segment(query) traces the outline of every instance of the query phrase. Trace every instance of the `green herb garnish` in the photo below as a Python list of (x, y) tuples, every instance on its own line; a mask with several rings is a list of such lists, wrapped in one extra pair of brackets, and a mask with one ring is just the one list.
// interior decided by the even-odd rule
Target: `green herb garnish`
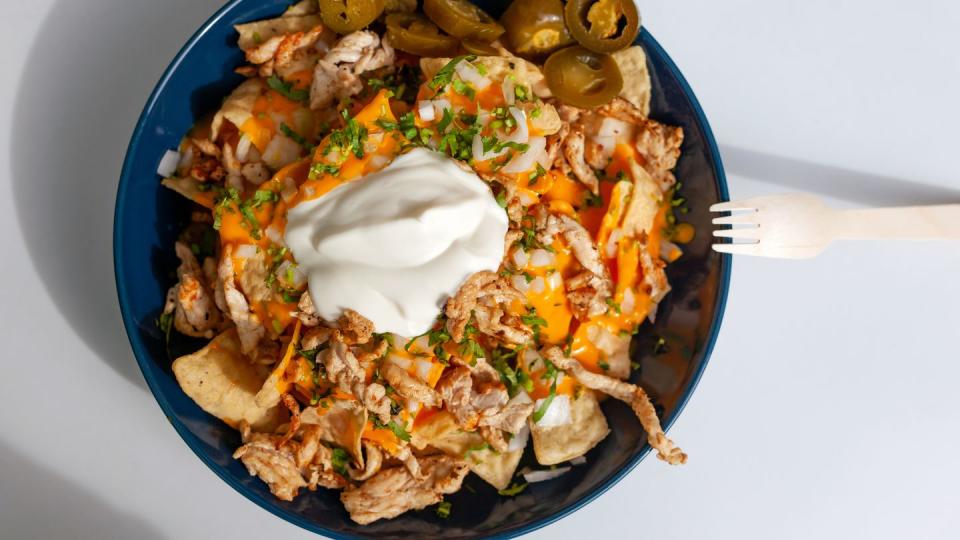
[(275, 75), (274, 75), (267, 79), (267, 83), (270, 88), (287, 98), (294, 101), (306, 101), (309, 97), (309, 90), (305, 89), (294, 89), (292, 84), (284, 81)]

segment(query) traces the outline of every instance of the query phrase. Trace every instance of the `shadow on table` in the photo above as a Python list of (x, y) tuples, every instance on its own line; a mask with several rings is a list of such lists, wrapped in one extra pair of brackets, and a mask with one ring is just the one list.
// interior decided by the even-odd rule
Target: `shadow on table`
[(919, 183), (908, 180), (872, 174), (773, 155), (722, 144), (721, 151), (725, 168), (728, 173), (801, 191), (805, 191), (868, 206), (897, 206), (960, 203), (960, 190)]
[(112, 221), (117, 182), (125, 149), (140, 110), (163, 69), (192, 32), (221, 4), (221, 0), (61, 0), (52, 7), (33, 43), (17, 94), (11, 147), (13, 193), (21, 229), (34, 264), (55, 305), (79, 336), (104, 362), (129, 381), (145, 389), (123, 329), (116, 298), (112, 260)]
[(0, 537), (15, 539), (67, 539), (86, 540), (125, 539), (157, 540), (165, 538), (154, 526), (109, 504), (98, 496), (56, 473), (37, 464), (0, 441), (0, 512)]

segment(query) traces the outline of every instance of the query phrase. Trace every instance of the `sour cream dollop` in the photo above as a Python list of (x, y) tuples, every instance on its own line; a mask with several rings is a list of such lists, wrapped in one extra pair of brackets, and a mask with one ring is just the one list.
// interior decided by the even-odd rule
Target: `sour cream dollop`
[(507, 215), (497, 203), (488, 185), (476, 175), (460, 168), (452, 160), (434, 151), (417, 148), (397, 158), (385, 168), (361, 179), (343, 184), (321, 197), (300, 203), (289, 211), (285, 241), (303, 271), (307, 274), (310, 293), (318, 314), (326, 320), (336, 320), (346, 308), (353, 309), (372, 321), (377, 332), (389, 332), (408, 337), (423, 334), (430, 329), (447, 298), (455, 294), (467, 277), (476, 272), (498, 269), (504, 254), (504, 239), (508, 226)]

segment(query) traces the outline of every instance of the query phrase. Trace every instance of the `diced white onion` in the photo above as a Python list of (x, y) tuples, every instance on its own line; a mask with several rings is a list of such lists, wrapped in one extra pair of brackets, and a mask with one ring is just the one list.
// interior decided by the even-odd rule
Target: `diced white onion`
[(520, 431), (511, 438), (508, 444), (507, 451), (512, 452), (522, 450), (527, 446), (530, 434), (529, 424), (524, 423)]
[(565, 372), (559, 370), (556, 377), (556, 381), (557, 385), (560, 385), (564, 380), (566, 376)]
[(513, 251), (512, 259), (517, 268), (525, 268), (529, 260), (529, 258), (525, 250), (518, 248)]
[(436, 113), (433, 102), (429, 100), (421, 100), (418, 103), (417, 111), (418, 109), (418, 114), (422, 120), (428, 122), (432, 122), (436, 117)]
[(257, 257), (258, 249), (256, 245), (248, 244), (244, 244), (237, 247), (234, 253), (237, 257), (244, 259), (252, 259)]
[(429, 350), (429, 340), (428, 336), (424, 335), (416, 338), (412, 347), (415, 347), (416, 352), (425, 352)]
[(369, 165), (371, 171), (377, 171), (387, 166), (390, 162), (391, 158), (388, 156), (381, 154), (377, 154), (370, 158)]
[(676, 244), (664, 238), (660, 243), (660, 254), (662, 259), (668, 262), (675, 260), (680, 255), (682, 255), (682, 249)]
[(375, 133), (368, 135), (364, 143), (364, 151), (371, 154), (377, 151), (381, 144), (385, 133)]
[(285, 202), (289, 202), (297, 193), (298, 189), (295, 180), (291, 177), (286, 177), (283, 182), (283, 187), (280, 193), (281, 197)]
[(503, 172), (513, 174), (524, 172), (531, 170), (538, 162), (542, 165), (547, 162), (546, 141), (544, 137), (531, 137), (528, 143), (529, 147), (527, 151), (513, 156), (509, 163), (503, 168)]
[(285, 260), (278, 267), (276, 271), (276, 277), (282, 282), (298, 288), (306, 284), (307, 276), (298, 265), (289, 261)]
[(278, 228), (271, 224), (271, 225), (266, 228), (264, 232), (267, 237), (274, 243), (283, 246), (285, 246), (284, 238)]
[(508, 76), (502, 81), (501, 87), (505, 100), (508, 105), (513, 105), (515, 102), (515, 85), (512, 76)]
[(541, 248), (539, 248), (532, 251), (530, 259), (532, 266), (537, 267), (544, 267), (552, 265), (555, 261), (555, 255), (546, 250)]
[(179, 161), (177, 168), (179, 170), (183, 170), (188, 169), (192, 167), (193, 163), (194, 154), (193, 145), (189, 145), (187, 149), (183, 154)]
[(636, 307), (635, 296), (631, 288), (627, 287), (624, 292), (623, 297), (620, 306), (621, 312), (625, 314), (632, 314)]
[(484, 152), (482, 138), (479, 133), (474, 136), (472, 143), (472, 156), (475, 161), (486, 161), (500, 156), (507, 152), (508, 148), (503, 148), (497, 152), (492, 151)]
[(586, 463), (587, 461), (585, 457), (581, 455), (574, 458), (569, 461), (572, 465), (582, 465)]
[(536, 203), (537, 199), (532, 196), (525, 190), (517, 192), (517, 196), (522, 206), (528, 207)]
[(531, 370), (533, 370), (535, 362), (539, 361), (541, 358), (537, 351), (531, 348), (524, 349), (523, 358), (527, 366)]
[(436, 99), (432, 101), (437, 116), (442, 116), (445, 111), (451, 109), (452, 105), (449, 100), (440, 98), (442, 99)]
[(181, 156), (179, 152), (172, 150), (167, 150), (162, 157), (157, 168), (157, 174), (164, 178), (167, 178), (175, 174), (181, 159)]
[(248, 158), (249, 152), (252, 145), (251, 139), (250, 139), (245, 132), (238, 141), (235, 155), (238, 160), (242, 162), (246, 162)]
[(421, 406), (421, 403), (415, 400), (411, 399), (406, 399), (406, 409), (411, 415), (415, 415), (419, 410)]
[(536, 483), (550, 480), (561, 476), (571, 470), (571, 466), (566, 466), (553, 469), (531, 471), (523, 473), (524, 479), (529, 483)]
[(525, 112), (516, 107), (510, 107), (509, 112), (516, 122), (516, 129), (505, 139), (506, 141), (515, 142), (523, 144), (529, 142), (529, 130), (527, 125)]
[(544, 292), (546, 284), (544, 278), (539, 276), (530, 281), (530, 291), (536, 294), (540, 294)]
[(423, 381), (426, 382), (430, 377), (431, 372), (433, 369), (433, 364), (429, 361), (422, 359), (417, 359), (415, 362), (417, 376)]
[(290, 138), (278, 133), (270, 141), (264, 151), (263, 156), (263, 160), (266, 165), (273, 170), (277, 170), (286, 165), (300, 158), (301, 146)]
[(492, 82), (488, 78), (480, 74), (478, 70), (469, 62), (465, 61), (461, 61), (456, 64), (455, 69), (458, 76), (465, 82), (472, 84), (476, 90), (480, 91), (486, 88)]
[(548, 287), (552, 290), (563, 290), (563, 280), (559, 272), (554, 272), (549, 275), (547, 279), (547, 283)]
[[(572, 420), (569, 395), (555, 395), (540, 420), (535, 423), (539, 428), (545, 428), (562, 426), (570, 424)], [(538, 399), (535, 404), (535, 411), (540, 409), (546, 399)], [(558, 379), (557, 384), (560, 384)]]
[(524, 294), (528, 291), (530, 286), (525, 277), (521, 275), (514, 275), (511, 280), (514, 288), (521, 293)]

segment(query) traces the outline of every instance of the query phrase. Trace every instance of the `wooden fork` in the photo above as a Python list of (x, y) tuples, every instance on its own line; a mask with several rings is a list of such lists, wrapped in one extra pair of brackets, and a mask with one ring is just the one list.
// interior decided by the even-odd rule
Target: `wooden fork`
[(818, 255), (835, 239), (960, 239), (960, 204), (910, 207), (845, 210), (835, 210), (824, 204), (822, 200), (809, 194), (798, 193), (753, 198), (716, 204), (710, 207), (711, 212), (732, 212), (727, 216), (713, 218), (713, 224), (733, 226), (712, 231), (715, 237), (731, 239), (731, 243), (716, 243), (712, 246), (717, 252), (780, 258), (809, 258)]

